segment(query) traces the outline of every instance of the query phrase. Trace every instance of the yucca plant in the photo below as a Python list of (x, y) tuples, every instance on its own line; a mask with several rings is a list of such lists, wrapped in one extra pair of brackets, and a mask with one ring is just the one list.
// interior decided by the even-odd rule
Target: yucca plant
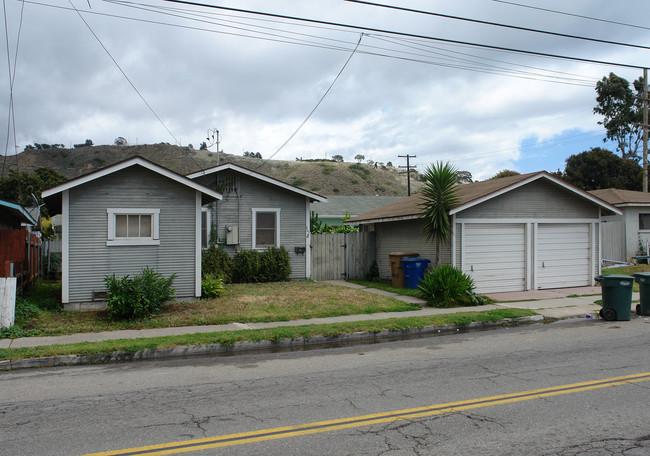
[(435, 255), (434, 266), (440, 265), (440, 245), (448, 239), (452, 230), (449, 212), (458, 202), (458, 197), (456, 193), (458, 182), (457, 170), (449, 163), (438, 162), (426, 168), (424, 175), (424, 185), (420, 191), (423, 200), (420, 206), (422, 210), (420, 215), (423, 219), (422, 231), (427, 240), (435, 241)]
[(421, 293), (422, 298), (427, 300), (428, 305), (434, 307), (448, 307), (481, 305), (485, 302), (482, 297), (474, 293), (475, 285), (472, 278), (458, 269), (448, 264), (442, 264), (425, 273), (418, 286)]

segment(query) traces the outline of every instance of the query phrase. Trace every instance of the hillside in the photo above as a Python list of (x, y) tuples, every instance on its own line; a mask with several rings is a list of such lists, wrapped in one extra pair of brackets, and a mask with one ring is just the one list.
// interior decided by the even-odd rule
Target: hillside
[[(366, 195), (407, 196), (407, 176), (394, 167), (380, 167), (346, 162), (338, 163), (331, 161), (298, 161), (264, 160), (221, 153), (219, 163), (233, 163), (283, 181), (298, 187), (324, 195)], [(217, 157), (215, 153), (196, 150), (162, 143), (154, 145), (124, 146), (97, 146), (72, 149), (53, 149), (27, 150), (14, 157), (9, 157), (6, 163), (8, 169), (18, 169), (22, 172), (31, 172), (40, 167), (52, 168), (70, 179), (137, 155), (141, 156), (181, 174), (186, 174), (217, 165)], [(415, 181), (413, 172), (411, 183), (413, 192), (419, 184)]]

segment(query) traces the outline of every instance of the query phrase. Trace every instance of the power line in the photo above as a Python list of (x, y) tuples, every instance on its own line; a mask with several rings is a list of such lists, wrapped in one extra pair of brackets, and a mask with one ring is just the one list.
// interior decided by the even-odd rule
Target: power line
[(348, 2), (361, 4), (421, 14), (468, 22), (505, 28), (548, 35), (594, 42), (606, 44), (630, 47), (650, 50), (650, 47), (646, 46), (600, 39), (549, 31), (518, 26), (474, 19), (421, 10), (419, 10), (391, 5), (377, 3), (361, 0), (344, 0)]
[(329, 93), (334, 85), (337, 81), (345, 69), (357, 50), (360, 44), (363, 37), (362, 33), (358, 41), (356, 46), (346, 61), (343, 66), (326, 91), (320, 99), (312, 110), (305, 119), (293, 133), (273, 154), (260, 164), (256, 169), (258, 169), (271, 159), (285, 147), (293, 138), (306, 123), (311, 117), (322, 102)]
[(320, 20), (297, 17), (293, 16), (227, 7), (200, 3), (183, 0), (160, 0), (167, 2), (223, 10), (270, 17), (286, 19), (352, 29), (416, 38), (470, 46), (516, 53), (567, 60), (611, 66), (639, 69), (643, 69), (643, 66), (596, 60), (535, 51), (530, 51), (507, 47), (483, 44), (410, 33), (374, 28)]
[(100, 39), (95, 33), (88, 23), (83, 17), (81, 13), (74, 5), (71, 0), (68, 0), (70, 4), (75, 11), (91, 33), (113, 62), (136, 93), (141, 99), (160, 123), (180, 147), (180, 142), (169, 129), (158, 115), (144, 97), (118, 63), (107, 48), (104, 45)]
[(646, 30), (650, 30), (650, 27), (641, 26), (632, 24), (609, 20), (571, 13), (555, 10), (512, 2), (501, 0), (492, 0), (492, 1), (505, 4), (542, 11), (585, 19), (595, 21), (623, 26), (628, 27), (642, 29)]

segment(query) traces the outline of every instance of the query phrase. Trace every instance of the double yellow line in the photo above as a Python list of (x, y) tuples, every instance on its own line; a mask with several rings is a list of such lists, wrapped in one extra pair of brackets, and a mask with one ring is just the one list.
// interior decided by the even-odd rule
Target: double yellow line
[(316, 422), (293, 426), (288, 426), (208, 438), (198, 439), (105, 452), (93, 453), (85, 456), (158, 456), (185, 453), (209, 449), (298, 436), (372, 425), (377, 424), (432, 416), (501, 404), (520, 402), (534, 399), (580, 392), (634, 383), (650, 381), (650, 372), (637, 374), (520, 392), (428, 406), (326, 421)]

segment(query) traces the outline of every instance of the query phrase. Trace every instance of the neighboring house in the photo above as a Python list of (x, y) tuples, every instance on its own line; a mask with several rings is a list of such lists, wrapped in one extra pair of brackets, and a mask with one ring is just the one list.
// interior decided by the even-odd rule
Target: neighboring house
[[(447, 244), (442, 246), (441, 261), (453, 265), (472, 276), (479, 292), (485, 293), (593, 285), (595, 276), (600, 272), (600, 226), (602, 213), (621, 214), (617, 208), (545, 172), (539, 172), (495, 179), (458, 186), (459, 203), (450, 211), (453, 232)], [(434, 242), (427, 242), (421, 232), (421, 196), (417, 194), (347, 221), (347, 223), (360, 224), (367, 230), (375, 230), (376, 254), (381, 278), (390, 278), (389, 252), (418, 252), (421, 257), (433, 260), (435, 256)]]
[(21, 277), (21, 284), (37, 274), (39, 262), (38, 248), (40, 244), (40, 239), (36, 234), (32, 234), (32, 227), (38, 226), (38, 220), (25, 208), (21, 205), (0, 199), (0, 277)]
[(403, 196), (356, 195), (348, 196), (333, 196), (327, 195), (327, 202), (315, 202), (311, 204), (311, 210), (317, 214), (321, 222), (328, 225), (337, 226), (343, 224), (343, 218), (347, 216), (355, 217), (362, 214), (403, 198)]
[(134, 157), (46, 189), (42, 194), (51, 214), (62, 214), (62, 302), (67, 305), (82, 305), (104, 300), (105, 292), (104, 278), (108, 275), (122, 276), (139, 274), (144, 267), (151, 267), (166, 277), (177, 274), (173, 284), (178, 299), (193, 299), (201, 296), (201, 215), (203, 206), (221, 198), (221, 194), (181, 175), (140, 157)]
[(591, 194), (618, 208), (623, 214), (603, 217), (603, 233), (602, 237), (603, 245), (603, 259), (624, 262), (629, 262), (637, 255), (647, 255), (647, 251), (650, 241), (650, 193), (610, 188), (590, 191)]
[(204, 208), (204, 247), (211, 236), (231, 254), (244, 250), (264, 250), (270, 247), (284, 246), (288, 251), (292, 270), (291, 279), (303, 279), (311, 277), (310, 224), (310, 204), (315, 201), (326, 202), (327, 198), (234, 164), (225, 164), (188, 175), (190, 179), (207, 187), (216, 189), (223, 194), (223, 199), (214, 204), (212, 208)]

